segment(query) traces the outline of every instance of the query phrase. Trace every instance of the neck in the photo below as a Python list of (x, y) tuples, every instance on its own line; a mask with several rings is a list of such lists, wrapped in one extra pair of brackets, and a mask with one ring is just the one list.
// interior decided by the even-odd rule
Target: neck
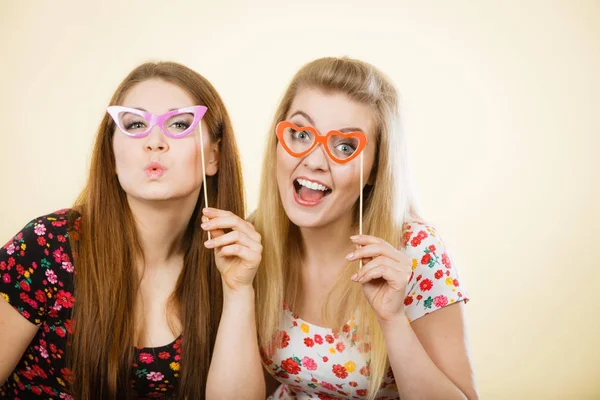
[(146, 266), (150, 268), (158, 268), (169, 265), (174, 257), (181, 258), (183, 251), (182, 244), (184, 234), (194, 210), (198, 196), (186, 196), (186, 198), (162, 201), (147, 201), (130, 198), (128, 200), (135, 222)]
[(304, 260), (304, 267), (310, 269), (317, 269), (324, 272), (329, 269), (329, 272), (336, 272), (346, 264), (345, 256), (354, 250), (355, 246), (349, 237), (358, 233), (358, 229), (353, 223), (351, 214), (346, 217), (340, 218), (325, 226), (314, 228), (300, 228), (300, 232), (304, 248), (303, 258)]

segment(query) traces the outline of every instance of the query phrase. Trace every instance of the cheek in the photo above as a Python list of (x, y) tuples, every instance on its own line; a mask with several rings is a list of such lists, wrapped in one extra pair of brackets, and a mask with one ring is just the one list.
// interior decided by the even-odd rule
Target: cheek
[(115, 139), (113, 139), (113, 152), (115, 159), (115, 173), (119, 174), (119, 172), (124, 173), (128, 170), (128, 165), (133, 162), (132, 152), (127, 150), (127, 143), (124, 142), (122, 138), (115, 136)]

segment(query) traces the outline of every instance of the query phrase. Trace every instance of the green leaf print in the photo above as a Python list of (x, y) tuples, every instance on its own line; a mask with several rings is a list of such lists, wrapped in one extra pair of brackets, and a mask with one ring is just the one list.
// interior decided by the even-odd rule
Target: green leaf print
[(136, 376), (139, 377), (143, 377), (147, 375), (148, 374), (148, 370), (146, 369), (138, 369), (135, 373)]
[(433, 299), (430, 295), (424, 302), (424, 306), (427, 310), (428, 309), (432, 308)]

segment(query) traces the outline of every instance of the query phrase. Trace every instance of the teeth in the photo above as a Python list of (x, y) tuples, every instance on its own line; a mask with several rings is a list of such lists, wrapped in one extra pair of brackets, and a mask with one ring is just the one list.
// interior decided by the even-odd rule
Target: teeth
[(316, 190), (325, 191), (329, 189), (325, 186), (317, 183), (302, 179), (297, 179), (297, 180), (299, 184), (312, 190)]

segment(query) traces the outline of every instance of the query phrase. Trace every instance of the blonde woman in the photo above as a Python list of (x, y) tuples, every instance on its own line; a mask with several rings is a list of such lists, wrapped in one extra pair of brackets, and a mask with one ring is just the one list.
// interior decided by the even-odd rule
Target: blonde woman
[[(276, 112), (266, 150), (261, 187), (261, 202), (254, 216), (255, 227), (264, 239), (264, 254), (256, 279), (258, 325), (260, 345), (270, 391), (275, 399), (342, 398), (365, 399), (476, 399), (477, 395), (467, 344), (463, 308), (467, 299), (447, 251), (436, 230), (419, 218), (408, 183), (405, 147), (399, 119), (397, 91), (387, 78), (368, 63), (346, 58), (324, 58), (309, 63), (295, 75)], [(360, 222), (359, 197), (361, 189), (364, 197), (363, 235), (358, 235)]]

